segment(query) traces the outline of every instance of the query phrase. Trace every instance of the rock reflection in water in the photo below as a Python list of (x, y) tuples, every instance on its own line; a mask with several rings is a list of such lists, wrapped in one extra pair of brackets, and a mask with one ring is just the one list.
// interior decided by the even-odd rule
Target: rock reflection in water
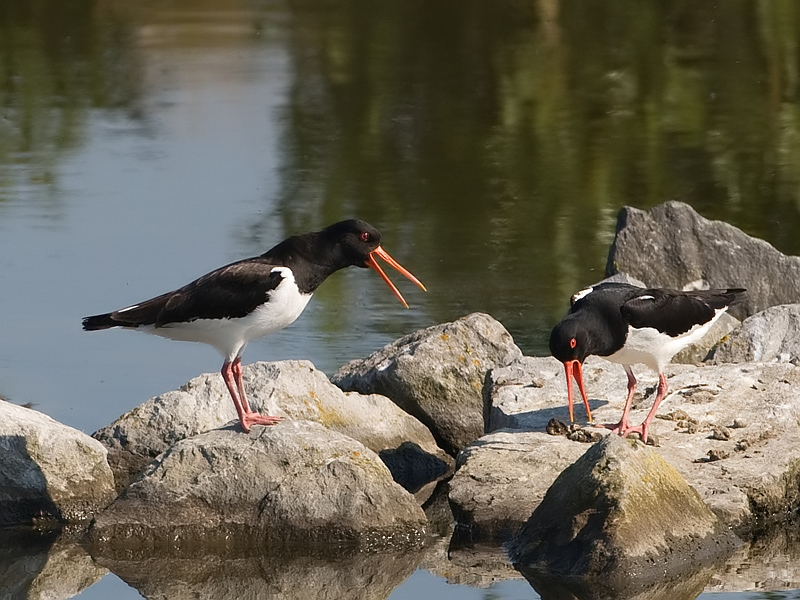
[(333, 548), (328, 545), (286, 549), (276, 552), (265, 551), (261, 556), (233, 557), (206, 556), (187, 558), (171, 557), (153, 557), (141, 560), (121, 560), (99, 559), (99, 563), (113, 572), (147, 599), (166, 598), (173, 600), (238, 600), (256, 598), (334, 600), (343, 599), (384, 599), (413, 573), (421, 558), (421, 551), (401, 553), (372, 553), (360, 551), (356, 548)]
[(0, 598), (18, 600), (53, 600), (71, 598), (101, 579), (109, 571), (97, 565), (85, 550), (75, 542), (69, 534), (60, 534), (56, 531), (36, 531), (29, 528), (0, 530)]
[(715, 567), (707, 567), (676, 580), (667, 580), (648, 587), (637, 588), (635, 584), (635, 575), (631, 577), (632, 585), (626, 590), (612, 589), (603, 585), (603, 581), (571, 581), (560, 578), (550, 578), (538, 573), (523, 573), (531, 585), (540, 595), (542, 600), (693, 600), (701, 594), (715, 571)]

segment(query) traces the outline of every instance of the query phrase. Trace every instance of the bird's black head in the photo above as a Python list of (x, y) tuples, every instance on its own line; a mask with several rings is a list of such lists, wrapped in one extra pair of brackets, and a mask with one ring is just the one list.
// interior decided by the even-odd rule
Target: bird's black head
[(377, 229), (365, 221), (356, 219), (350, 219), (336, 223), (320, 231), (319, 235), (324, 241), (323, 247), (325, 248), (329, 258), (341, 263), (340, 268), (347, 266), (370, 267), (370, 255), (380, 246), (381, 234)]
[(306, 271), (313, 271), (306, 279), (307, 285), (304, 291), (313, 291), (328, 276), (338, 270), (349, 266), (368, 267), (376, 270), (402, 303), (408, 308), (406, 301), (379, 265), (375, 258), (380, 258), (424, 290), (425, 286), (415, 277), (390, 256), (381, 246), (381, 233), (367, 222), (356, 219), (350, 219), (333, 224), (321, 231), (291, 238), (283, 243), (292, 251), (297, 249), (299, 254), (305, 257), (307, 262)]
[(563, 363), (570, 361), (576, 360), (582, 363), (590, 353), (589, 343), (589, 339), (585, 328), (581, 327), (572, 319), (568, 316), (555, 326), (552, 331), (549, 342), (550, 350), (553, 356)]

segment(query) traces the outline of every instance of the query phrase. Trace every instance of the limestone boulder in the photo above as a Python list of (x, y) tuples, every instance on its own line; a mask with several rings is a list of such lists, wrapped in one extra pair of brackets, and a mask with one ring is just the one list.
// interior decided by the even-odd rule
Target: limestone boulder
[(469, 443), (483, 434), (483, 410), (482, 391), (485, 375), (490, 369), (508, 364), (522, 355), (508, 331), (497, 321), (487, 314), (475, 313), (452, 322), (427, 328), (400, 338), (364, 359), (352, 361), (338, 370), (331, 380), (344, 390), (368, 394), (377, 393), (389, 397), (404, 410), (417, 418), (428, 427), (441, 447), (454, 456)]
[(748, 318), (737, 328), (730, 332), (726, 339), (715, 348), (711, 360), (715, 363), (733, 362), (737, 363), (750, 362), (789, 361), (800, 364), (800, 304), (787, 304), (768, 308)]
[(609, 252), (606, 274), (625, 272), (645, 282), (648, 287), (666, 287), (675, 289), (744, 287), (748, 290), (748, 298), (742, 313), (733, 315), (742, 318), (754, 314), (770, 306), (800, 302), (800, 257), (784, 255), (767, 242), (750, 236), (728, 223), (706, 219), (685, 203), (670, 201), (645, 211), (631, 207), (623, 207), (619, 212), (615, 238)]
[[(665, 369), (670, 390), (651, 428), (651, 440), (659, 444), (653, 449), (674, 466), (725, 524), (741, 534), (791, 514), (800, 504), (800, 368), (791, 363), (749, 363), (695, 366), (671, 364)], [(524, 523), (560, 472), (586, 450), (587, 444), (610, 432), (606, 429), (588, 425), (582, 404), (575, 408), (577, 423), (569, 428), (563, 367), (556, 359), (526, 357), (508, 366), (491, 372), (487, 380), (487, 435), (467, 447), (458, 458), (458, 469), (450, 483), (450, 499), (458, 526), (471, 532), (476, 539), (500, 539)], [(597, 423), (616, 423), (620, 418), (626, 394), (626, 376), (621, 366), (591, 356), (583, 369), (591, 407)], [(643, 419), (650, 408), (657, 384), (657, 375), (641, 367), (634, 367), (640, 382), (630, 420), (635, 424)]]
[(732, 553), (739, 542), (708, 508), (699, 495), (659, 453), (638, 442), (607, 434), (557, 477), (533, 513), (508, 546), (510, 560), (524, 573), (542, 573), (556, 578), (599, 581), (606, 589), (623, 590), (640, 588), (677, 576), (696, 565), (715, 561)]
[(217, 553), (229, 545), (247, 547), (305, 541), (408, 545), (420, 544), (427, 530), (427, 519), (412, 495), (392, 480), (391, 474), (375, 453), (353, 439), (309, 421), (284, 421), (275, 426), (254, 428), (249, 434), (230, 428), (212, 431), (179, 441), (152, 463), (107, 510), (96, 517), (89, 532), (94, 555), (152, 549), (159, 552), (212, 549)]
[(82, 432), (57, 422), (43, 413), (0, 400), (0, 517), (0, 526), (14, 525), (41, 521), (76, 522), (88, 519), (96, 512), (107, 506), (115, 497), (113, 474), (108, 464), (106, 449), (98, 442)]
[[(358, 440), (382, 457), (400, 482), (413, 492), (451, 472), (453, 459), (438, 447), (431, 433), (422, 423), (399, 408), (386, 397), (374, 394), (345, 393), (329, 381), (327, 376), (307, 361), (290, 360), (277, 362), (260, 362), (244, 366), (243, 375), (249, 400), (255, 410), (293, 420), (304, 420), (317, 422), (328, 428)], [(120, 490), (159, 455), (180, 440), (230, 424), (238, 422), (232, 402), (220, 374), (203, 374), (191, 380), (180, 389), (152, 398), (92, 435), (108, 447), (110, 464), (114, 467)]]

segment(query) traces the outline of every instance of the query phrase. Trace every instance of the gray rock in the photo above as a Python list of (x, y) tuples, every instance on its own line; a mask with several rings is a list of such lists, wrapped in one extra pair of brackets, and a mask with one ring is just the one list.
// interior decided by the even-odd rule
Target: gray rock
[(680, 202), (670, 201), (645, 211), (629, 207), (622, 208), (618, 216), (616, 236), (610, 250), (606, 270), (609, 275), (622, 271), (642, 280), (649, 286), (683, 289), (687, 286), (716, 288), (743, 287), (748, 290), (748, 299), (744, 308), (747, 316), (774, 305), (800, 302), (800, 257), (785, 256), (765, 241), (749, 236), (730, 224), (706, 219), (688, 205)]
[[(753, 363), (741, 365), (668, 366), (666, 372), (671, 389), (650, 429), (660, 445), (656, 450), (683, 475), (724, 523), (742, 533), (789, 513), (800, 504), (797, 484), (800, 474), (800, 368), (790, 363)], [(549, 419), (568, 420), (563, 367), (554, 358), (526, 358), (491, 372), (487, 378), (487, 435), (467, 447), (457, 461), (458, 469), (450, 483), (450, 500), (459, 526), (474, 532), (476, 539), (503, 538), (504, 533), (522, 525), (560, 471), (584, 452), (587, 444), (545, 433)], [(596, 423), (613, 423), (619, 421), (626, 394), (626, 378), (622, 367), (597, 357), (589, 357), (584, 368), (587, 390)], [(633, 367), (640, 381), (630, 422), (641, 422), (651, 405), (658, 377), (643, 367)], [(716, 439), (715, 427), (730, 427), (728, 440)], [(607, 435), (607, 429), (585, 427), (585, 432)], [(576, 407), (576, 417), (585, 424), (582, 406)], [(731, 428), (736, 420), (745, 427)]]
[(343, 389), (385, 395), (429, 427), (440, 446), (454, 456), (470, 442), (483, 434), (483, 405), (481, 393), (486, 372), (490, 369), (507, 364), (521, 356), (521, 352), (506, 329), (492, 317), (481, 313), (474, 313), (453, 322), (427, 328), (400, 338), (362, 360), (355, 360), (344, 366), (332, 377), (332, 381)]
[(373, 544), (418, 545), (426, 530), (427, 519), (413, 497), (392, 480), (391, 474), (375, 453), (353, 439), (308, 421), (285, 421), (275, 426), (254, 428), (250, 435), (231, 428), (207, 432), (176, 443), (145, 470), (108, 509), (96, 517), (89, 532), (96, 554), (153, 549), (160, 552), (222, 548), (305, 541), (348, 541)]
[(644, 587), (681, 574), (690, 565), (701, 564), (730, 554), (739, 542), (721, 523), (679, 473), (656, 452), (635, 441), (608, 434), (603, 440), (593, 445), (574, 463), (562, 472), (550, 487), (542, 501), (508, 547), (510, 559), (522, 572), (542, 573), (570, 579), (601, 580), (605, 587), (618, 590)]
[[(244, 367), (244, 378), (249, 400), (255, 410), (292, 419), (313, 421), (358, 440), (382, 457), (400, 482), (413, 491), (451, 472), (453, 460), (438, 447), (429, 430), (417, 420), (399, 408), (387, 398), (376, 394), (364, 395), (343, 392), (329, 381), (327, 376), (307, 361), (290, 360), (277, 362), (259, 362)], [(205, 374), (191, 380), (179, 390), (166, 393), (149, 400), (93, 435), (109, 449), (109, 462), (115, 470), (119, 488), (123, 488), (156, 457), (178, 441), (222, 426), (237, 419), (233, 404), (219, 374)]]
[(748, 318), (723, 341), (713, 352), (712, 363), (732, 362), (754, 362), (785, 361), (800, 362), (800, 304), (789, 304), (771, 307)]
[(531, 432), (503, 430), (486, 435), (464, 449), (458, 458), (456, 473), (449, 483), (449, 497), (457, 527), (463, 535), (477, 542), (494, 542), (508, 539), (529, 517), (559, 473), (583, 454), (588, 447), (584, 444), (569, 442), (566, 438), (550, 436), (542, 432)]
[(75, 522), (89, 519), (92, 514), (108, 505), (115, 498), (113, 474), (106, 460), (106, 450), (100, 443), (79, 431), (55, 421), (42, 413), (7, 402), (0, 402), (0, 526), (12, 525), (44, 520)]

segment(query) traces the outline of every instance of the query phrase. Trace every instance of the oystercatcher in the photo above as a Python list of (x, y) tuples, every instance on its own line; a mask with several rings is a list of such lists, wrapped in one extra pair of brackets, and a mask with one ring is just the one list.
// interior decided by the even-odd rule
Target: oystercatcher
[[(566, 317), (552, 329), (549, 345), (552, 354), (565, 365), (570, 420), (573, 421), (572, 376), (576, 381), (586, 407), (589, 423), (592, 419), (583, 382), (582, 365), (588, 355), (598, 355), (623, 365), (628, 379), (628, 392), (621, 420), (608, 428), (623, 436), (636, 432), (640, 433), (643, 441), (647, 442), (649, 426), (668, 390), (664, 367), (678, 351), (700, 339), (730, 306), (744, 299), (745, 289), (720, 289), (689, 291), (678, 291), (666, 289), (648, 289), (621, 283), (602, 283), (576, 293), (572, 298), (570, 310)], [(630, 365), (642, 363), (658, 373), (659, 383), (653, 405), (643, 423), (634, 427), (627, 422), (637, 381)]]
[(254, 413), (247, 400), (242, 380), (241, 357), (249, 341), (286, 327), (297, 319), (318, 286), (335, 271), (350, 266), (374, 268), (408, 309), (408, 304), (375, 259), (380, 258), (425, 290), (424, 285), (380, 247), (381, 235), (377, 229), (362, 220), (344, 220), (320, 231), (290, 237), (262, 255), (238, 261), (217, 269), (178, 289), (112, 312), (83, 318), (83, 329), (89, 331), (120, 327), (138, 330), (175, 340), (203, 342), (216, 348), (224, 357), (221, 373), (235, 406), (243, 429), (247, 433), (254, 424), (273, 425), (282, 418)]

